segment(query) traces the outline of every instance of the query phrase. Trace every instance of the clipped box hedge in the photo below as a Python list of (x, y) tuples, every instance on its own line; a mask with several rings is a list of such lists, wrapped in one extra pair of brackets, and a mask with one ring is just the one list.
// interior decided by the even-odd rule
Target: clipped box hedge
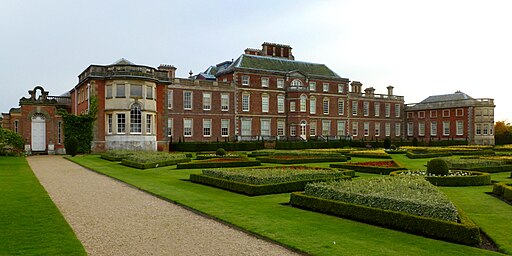
[[(193, 182), (212, 186), (247, 195), (252, 196), (271, 194), (285, 193), (297, 191), (302, 191), (306, 185), (311, 182), (319, 182), (328, 180), (332, 180), (328, 178), (303, 180), (279, 183), (271, 184), (267, 184), (257, 185), (233, 181), (218, 178), (209, 176), (202, 174), (191, 174), (189, 179)], [(342, 179), (350, 179), (350, 176), (345, 176), (336, 178), (337, 180)]]
[(394, 171), (403, 170), (407, 168), (399, 167), (387, 167), (367, 166), (363, 166), (352, 164), (345, 163), (341, 163), (339, 164), (330, 164), (331, 169), (332, 168), (339, 168), (353, 170), (359, 172), (387, 175)]
[(444, 157), (451, 156), (453, 155), (449, 152), (414, 152), (408, 151), (406, 154), (407, 157), (411, 159), (429, 158)]
[(109, 161), (113, 161), (117, 162), (121, 161), (131, 155), (135, 153), (136, 153), (136, 151), (124, 150), (108, 150), (110, 151), (103, 152), (100, 156), (101, 158)]
[(493, 189), (492, 193), (497, 196), (507, 201), (512, 202), (512, 183), (500, 182), (501, 183), (496, 183), (493, 185)]
[(151, 168), (162, 167), (171, 165), (175, 165), (179, 163), (187, 162), (192, 161), (188, 158), (184, 158), (180, 159), (173, 159), (155, 162), (144, 162), (144, 163), (132, 161), (125, 159), (122, 160), (121, 163), (123, 165), (140, 169), (146, 169)]
[[(487, 185), (491, 184), (491, 175), (488, 173), (473, 171), (466, 171), (474, 175), (464, 176), (424, 176), (426, 180), (434, 185), (439, 186), (478, 186)], [(389, 174), (392, 176), (396, 176), (401, 175), (402, 171), (395, 171)], [(410, 172), (415, 172), (413, 171), (407, 171)]]
[(419, 216), (395, 211), (387, 210), (338, 201), (325, 199), (306, 195), (302, 192), (292, 192), (290, 200), (291, 205), (297, 207), (348, 218), (354, 220), (386, 227), (424, 236), (467, 245), (477, 245), (481, 244), (479, 227), (474, 223), (458, 208), (460, 223)]
[(391, 156), (386, 153), (387, 152), (382, 151), (376, 152), (372, 150), (367, 150), (363, 151), (355, 151), (347, 154), (348, 156), (355, 157), (370, 158), (387, 159), (391, 159)]
[(346, 162), (347, 158), (341, 155), (333, 156), (320, 156), (322, 155), (314, 156), (304, 156), (296, 155), (298, 156), (290, 155), (291, 158), (287, 159), (281, 158), (284, 155), (272, 155), (268, 156), (264, 156), (256, 157), (256, 159), (264, 163), (268, 163), (289, 164), (314, 163), (325, 162)]
[(479, 167), (469, 168), (469, 170), (478, 171), (480, 172), (493, 173), (505, 172), (512, 171), (512, 165), (510, 164), (505, 164), (503, 165), (497, 166), (493, 166)]
[(210, 161), (208, 161), (212, 159), (194, 161), (185, 163), (181, 163), (177, 164), (177, 169), (191, 169), (208, 168), (212, 168), (235, 167), (239, 167), (260, 166), (261, 162), (257, 160), (249, 160), (245, 158), (240, 158), (240, 160), (238, 161), (228, 161), (224, 162)]

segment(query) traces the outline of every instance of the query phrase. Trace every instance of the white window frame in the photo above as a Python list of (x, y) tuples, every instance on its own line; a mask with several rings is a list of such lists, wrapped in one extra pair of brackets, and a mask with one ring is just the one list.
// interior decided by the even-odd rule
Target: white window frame
[(229, 133), (230, 119), (221, 119), (221, 137), (229, 137)]
[(315, 90), (316, 92), (316, 82), (310, 82), (309, 85), (309, 90), (314, 92)]
[(126, 113), (117, 113), (116, 116), (117, 130), (117, 134), (126, 134), (126, 128), (127, 122), (126, 117)]
[(269, 111), (269, 95), (267, 94), (262, 94), (261, 103), (262, 112), (264, 113), (268, 113)]
[(106, 117), (107, 121), (107, 134), (112, 134), (113, 132), (113, 114), (109, 113)]
[(431, 136), (437, 136), (437, 122), (433, 121), (435, 122), (431, 122), (430, 127), (430, 132)]
[(330, 136), (331, 132), (331, 120), (322, 120), (322, 135), (325, 136)]
[(385, 135), (386, 137), (390, 137), (391, 135), (391, 123), (387, 122), (386, 124), (385, 122)]
[(482, 135), (482, 125), (480, 124), (476, 124), (475, 127), (475, 131), (476, 129), (475, 134), (478, 135)]
[(172, 109), (173, 107), (173, 90), (168, 90), (167, 93), (167, 107), (168, 109)]
[(463, 121), (459, 120), (457, 121), (456, 122), (456, 135), (460, 136), (464, 135), (464, 125)]
[(391, 107), (390, 103), (385, 103), (385, 117), (390, 117), (390, 107)]
[(346, 121), (338, 120), (337, 123), (337, 136), (346, 136)]
[(303, 93), (300, 97), (300, 112), (306, 112), (307, 108), (307, 96), (304, 94)]
[(277, 136), (285, 136), (285, 121), (283, 120), (278, 120), (277, 123)]
[(271, 119), (260, 119), (260, 135), (263, 136), (271, 136)]
[(425, 123), (423, 122), (419, 122), (418, 125), (418, 135), (421, 136), (425, 136)]
[(369, 112), (370, 104), (369, 102), (363, 102), (363, 115), (365, 116), (369, 116)]
[(329, 85), (331, 84), (327, 83), (323, 83), (323, 92), (329, 92)]
[(395, 135), (396, 137), (400, 137), (401, 135), (401, 123), (395, 123)]
[[(131, 98), (142, 98), (143, 96), (143, 85), (137, 84), (130, 84), (129, 89), (130, 87), (130, 93), (129, 93)], [(139, 89), (140, 87), (140, 94), (135, 95), (135, 88)]]
[(353, 100), (352, 103), (352, 114), (353, 116), (357, 116), (358, 114), (358, 102), (357, 100)]
[(283, 95), (277, 95), (277, 101), (278, 113), (284, 113), (285, 111), (285, 96)]
[(105, 93), (106, 99), (110, 99), (113, 98), (113, 85), (109, 84), (110, 85), (106, 85), (105, 90), (106, 92)]
[(267, 77), (262, 77), (261, 80), (261, 87), (266, 88), (270, 87), (269, 86), (269, 78)]
[(146, 126), (145, 133), (148, 134), (152, 134), (153, 132), (153, 126), (152, 122), (153, 118), (153, 115), (149, 114), (146, 114), (146, 124), (145, 122)]
[(221, 96), (221, 111), (229, 111), (229, 102), (230, 102), (229, 98), (229, 94), (226, 93), (222, 93)]
[(296, 127), (297, 126), (294, 125), (290, 126), (290, 135), (291, 137), (295, 137), (296, 135)]
[(329, 114), (330, 102), (329, 98), (324, 98), (322, 102), (322, 106), (323, 112), (324, 115), (328, 115)]
[(153, 86), (147, 85), (145, 87), (145, 95), (146, 99), (152, 99), (156, 98), (154, 96)]
[(450, 134), (450, 122), (446, 121), (444, 121), (443, 124), (443, 136), (449, 136)]
[(317, 134), (317, 122), (315, 119), (314, 121), (310, 121), (310, 136), (316, 136)]
[(367, 137), (369, 136), (369, 122), (364, 122), (363, 127), (364, 136)]
[(210, 111), (212, 107), (211, 108), (212, 98), (212, 93), (210, 92), (203, 92), (203, 110), (208, 111)]
[(241, 136), (252, 136), (252, 119), (248, 119), (244, 118), (245, 119), (241, 119)]
[(378, 102), (374, 102), (374, 115), (375, 117), (379, 117), (380, 115), (380, 103)]
[(397, 117), (397, 118), (401, 116), (401, 109), (400, 104), (395, 104), (395, 117)]
[(242, 96), (242, 111), (246, 112), (250, 111), (250, 94), (248, 93), (243, 93)]
[(374, 132), (376, 137), (379, 137), (380, 135), (380, 131), (381, 129), (380, 124), (381, 123), (378, 122), (374, 123)]
[(280, 89), (284, 88), (284, 79), (277, 79), (277, 88)]
[(203, 137), (211, 137), (212, 135), (212, 120), (210, 119), (203, 119)]
[(341, 99), (338, 99), (338, 115), (344, 115), (345, 104), (343, 103), (345, 102), (343, 98), (339, 98)]
[(193, 102), (193, 92), (191, 91), (184, 91), (183, 94), (183, 109), (186, 110), (192, 110)]
[(358, 122), (352, 122), (352, 136), (357, 136), (358, 134)]
[(290, 112), (295, 112), (296, 110), (296, 102), (294, 101), (290, 101)]
[(173, 119), (171, 118), (170, 117), (167, 121), (167, 135), (168, 137), (172, 137), (173, 133)]
[(338, 93), (343, 93), (344, 91), (344, 84), (338, 84)]
[(408, 122), (407, 125), (407, 135), (409, 136), (413, 136), (413, 124), (412, 122)]
[(243, 75), (242, 78), (242, 85), (245, 86), (249, 86), (250, 82), (250, 77), (247, 75)]
[(310, 98), (310, 114), (316, 114), (316, 97), (312, 96)]
[(186, 137), (192, 137), (193, 135), (193, 119), (189, 118), (185, 118), (184, 120), (183, 118), (183, 136)]

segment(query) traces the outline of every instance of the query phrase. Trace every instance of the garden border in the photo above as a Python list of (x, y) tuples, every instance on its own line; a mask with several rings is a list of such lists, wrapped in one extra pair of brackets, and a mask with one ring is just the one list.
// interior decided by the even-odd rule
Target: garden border
[(354, 220), (385, 227), (410, 233), (457, 243), (469, 245), (480, 245), (481, 241), (479, 227), (467, 217), (462, 210), (457, 207), (461, 223), (457, 223), (443, 220), (439, 220), (400, 212), (381, 209), (338, 201), (325, 199), (306, 195), (302, 192), (292, 192), (290, 199), (290, 205), (301, 208), (348, 218)]
[[(478, 175), (468, 176), (424, 176), (426, 180), (436, 186), (476, 186), (491, 185), (491, 176), (489, 173), (474, 171), (469, 171), (465, 171)], [(390, 173), (390, 176), (398, 176), (401, 171), (394, 171)]]
[(340, 168), (353, 170), (358, 172), (371, 173), (376, 174), (389, 175), (391, 172), (401, 170), (406, 170), (406, 168), (402, 167), (380, 167), (366, 166), (362, 166), (350, 164), (345, 164), (341, 163), (343, 164), (330, 164), (331, 169), (332, 168)]

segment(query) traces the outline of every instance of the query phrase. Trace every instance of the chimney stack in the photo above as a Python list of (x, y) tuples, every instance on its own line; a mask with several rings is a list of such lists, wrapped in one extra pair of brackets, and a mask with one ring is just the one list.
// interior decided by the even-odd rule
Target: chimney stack
[(387, 87), (389, 97), (390, 96), (394, 95), (393, 94), (393, 91), (394, 87), (390, 85), (390, 86)]
[(365, 90), (365, 94), (369, 96), (373, 96), (374, 95), (375, 89), (372, 87), (367, 88)]
[(171, 80), (175, 78), (175, 75), (176, 67), (175, 67), (172, 65), (165, 64), (161, 64), (158, 68), (158, 70), (166, 71), (168, 72), (168, 76), (169, 80)]
[(287, 45), (264, 42), (262, 45), (261, 55), (279, 58), (283, 58), (287, 59), (294, 60), (294, 56), (292, 54), (292, 50), (291, 46)]
[(358, 81), (352, 81), (351, 84), (351, 89), (352, 93), (356, 93), (359, 94), (363, 91), (361, 91), (362, 85), (362, 83)]

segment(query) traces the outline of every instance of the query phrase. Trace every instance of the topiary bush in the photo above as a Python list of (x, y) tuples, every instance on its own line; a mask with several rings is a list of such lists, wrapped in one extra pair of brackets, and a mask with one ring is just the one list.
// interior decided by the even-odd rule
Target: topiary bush
[(437, 158), (438, 159), (433, 159), (428, 162), (427, 165), (427, 175), (445, 176), (448, 175), (449, 171), (449, 168), (445, 160)]
[(226, 155), (226, 150), (223, 148), (218, 148), (216, 151), (216, 155), (218, 156), (222, 156)]
[(0, 155), (20, 155), (23, 151), (23, 149), (24, 141), (22, 136), (10, 130), (6, 129), (4, 129), (0, 127)]
[(391, 145), (391, 139), (388, 137), (386, 137), (384, 141), (384, 148), (386, 149), (390, 149)]
[(65, 146), (66, 152), (73, 157), (77, 154), (78, 150), (78, 140), (76, 137), (72, 136), (73, 137), (67, 137), (64, 142)]

